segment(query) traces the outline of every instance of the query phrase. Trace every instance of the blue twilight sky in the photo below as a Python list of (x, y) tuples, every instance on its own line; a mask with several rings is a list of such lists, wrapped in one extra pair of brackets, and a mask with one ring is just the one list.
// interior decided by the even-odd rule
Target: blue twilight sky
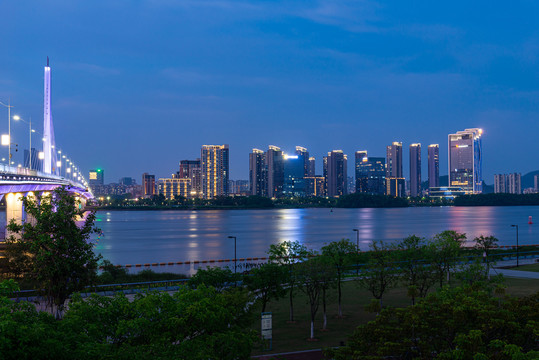
[[(61, 0), (1, 0), (0, 5), (0, 101), (14, 105), (14, 112), (34, 122), (42, 132), (43, 106), (43, 67), (49, 55), (53, 74), (53, 113), (57, 144), (85, 171), (99, 167), (105, 169), (105, 182), (115, 182), (124, 175), (139, 178), (144, 171), (163, 177), (177, 171), (179, 160), (199, 157), (201, 144), (230, 144), (231, 179), (248, 179), (248, 154), (253, 147), (265, 149), (272, 143), (291, 153), (296, 145), (306, 146), (317, 161), (317, 173), (321, 173), (322, 156), (333, 149), (342, 149), (349, 157), (349, 172), (352, 176), (354, 151), (367, 149), (370, 156), (385, 156), (385, 147), (393, 141), (403, 141), (405, 173), (408, 178), (409, 144), (419, 142), (423, 145), (423, 178), (427, 178), (427, 145), (440, 143), (441, 174), (447, 174), (447, 134), (473, 127), (483, 127), (484, 179), (493, 184), (493, 173), (539, 170), (537, 136), (539, 128), (539, 3), (535, 1), (332, 1), (125, 0), (89, 1)], [(27, 148), (28, 125), (13, 124), (13, 140)], [(7, 110), (0, 106), (0, 132), (7, 132)]]

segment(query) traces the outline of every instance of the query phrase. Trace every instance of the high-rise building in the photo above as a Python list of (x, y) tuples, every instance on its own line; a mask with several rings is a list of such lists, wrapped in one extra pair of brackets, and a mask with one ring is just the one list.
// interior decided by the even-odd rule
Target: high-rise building
[(428, 176), (429, 188), (436, 187), (440, 187), (439, 178), (439, 144), (431, 144), (428, 148)]
[(284, 155), (284, 173), (283, 196), (290, 197), (303, 197), (306, 195), (305, 176), (306, 169), (305, 153), (301, 153), (298, 155)]
[(326, 182), (327, 196), (332, 197), (338, 197), (347, 194), (347, 155), (344, 154), (342, 150), (334, 150), (328, 153), (326, 167)]
[(534, 175), (534, 189), (536, 193), (539, 192), (539, 175)]
[(200, 168), (200, 159), (195, 159), (197, 160), (181, 160), (179, 164), (179, 178), (191, 178), (193, 173), (196, 169)]
[(159, 178), (157, 185), (157, 194), (162, 195), (169, 200), (173, 200), (178, 197), (191, 198), (191, 178), (181, 178), (175, 177), (173, 178)]
[(403, 178), (402, 152), (402, 142), (393, 142), (391, 146), (387, 146), (386, 169), (386, 177)]
[(262, 150), (254, 148), (249, 155), (249, 172), (250, 194), (253, 195), (263, 196), (267, 196), (267, 179), (266, 158), (266, 154)]
[(311, 176), (305, 178), (306, 190), (306, 196), (317, 197), (322, 197), (326, 196), (325, 189), (325, 178), (322, 176)]
[(226, 143), (225, 145), (203, 145), (201, 151), (201, 170), (202, 192), (202, 197), (205, 199), (211, 199), (217, 196), (224, 196), (228, 195), (229, 165), (229, 147)]
[(90, 170), (89, 173), (89, 183), (90, 187), (94, 186), (98, 185), (96, 186), (104, 185), (104, 170), (102, 169), (96, 169), (94, 170)]
[(280, 148), (276, 146), (270, 145), (268, 150), (266, 153), (267, 181), (267, 197), (274, 198), (281, 197), (283, 192), (284, 176), (284, 158), (283, 153)]
[(304, 177), (308, 176), (309, 174), (309, 154), (308, 149), (300, 146), (296, 146), (295, 150), (295, 154), (302, 157), (304, 161)]
[(512, 173), (508, 174), (494, 174), (494, 193), (503, 193), (520, 194), (522, 193), (521, 180), (521, 173)]
[(143, 196), (146, 197), (151, 197), (151, 196), (155, 195), (155, 175), (151, 175), (147, 173), (143, 173), (142, 176)]
[(402, 155), (402, 142), (393, 142), (392, 145), (387, 146), (386, 153), (386, 194), (392, 196), (396, 196), (401, 197), (405, 195), (405, 180), (403, 176)]
[(361, 193), (366, 192), (367, 181), (367, 177), (363, 170), (363, 163), (368, 161), (367, 153), (366, 149), (362, 151), (355, 151), (355, 167), (356, 189), (356, 193)]
[(390, 196), (399, 197), (403, 197), (405, 194), (405, 180), (404, 178), (386, 177), (386, 194)]
[(421, 143), (410, 144), (409, 150), (410, 156), (410, 196), (413, 197), (421, 196)]
[(482, 129), (475, 128), (460, 131), (455, 134), (448, 134), (448, 154), (449, 186), (462, 188), (466, 194), (477, 194), (482, 192), (482, 147), (481, 143)]
[(507, 177), (507, 189), (509, 193), (514, 194), (522, 194), (521, 179), (521, 174), (519, 173), (509, 173)]
[(312, 177), (316, 176), (315, 173), (316, 175), (315, 169), (316, 171), (315, 164), (315, 157), (309, 157), (308, 164), (309, 164), (308, 168), (308, 172), (307, 176)]
[(356, 152), (356, 192), (372, 194), (386, 194), (386, 187), (385, 183), (386, 175), (385, 158), (381, 157), (367, 157), (367, 151), (361, 152)]
[(189, 178), (191, 181), (191, 196), (195, 198), (202, 198), (202, 190), (201, 167), (201, 162), (199, 158), (195, 160), (181, 160), (179, 164), (178, 178)]
[(251, 195), (250, 188), (250, 184), (249, 180), (229, 180), (229, 194), (239, 195), (242, 196), (246, 196)]
[(494, 177), (494, 193), (506, 193), (507, 191), (506, 187), (507, 183), (506, 175), (504, 174), (495, 174)]
[(123, 177), (119, 179), (119, 184), (125, 186), (131, 186), (136, 185), (136, 180), (130, 177)]

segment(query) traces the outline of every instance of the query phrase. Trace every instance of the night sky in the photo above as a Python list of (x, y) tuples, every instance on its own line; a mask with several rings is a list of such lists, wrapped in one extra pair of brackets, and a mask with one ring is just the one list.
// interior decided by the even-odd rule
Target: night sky
[[(423, 145), (423, 179), (427, 179), (427, 145), (440, 143), (440, 174), (447, 174), (447, 134), (473, 127), (483, 128), (484, 180), (493, 184), (493, 173), (526, 172), (539, 169), (537, 136), (539, 127), (539, 3), (533, 0), (504, 2), (490, 1), (234, 1), (220, 0), (58, 1), (1, 0), (0, 5), (0, 101), (14, 105), (13, 113), (33, 121), (40, 132), (43, 126), (43, 68), (49, 55), (53, 74), (52, 102), (57, 146), (72, 157), (84, 172), (97, 167), (105, 169), (105, 182), (116, 182), (123, 176), (135, 177), (139, 184), (143, 171), (164, 178), (177, 171), (179, 160), (199, 158), (202, 144), (230, 144), (230, 179), (248, 179), (248, 154), (253, 147), (265, 149), (271, 144), (291, 153), (297, 144), (306, 147), (317, 160), (317, 173), (322, 173), (322, 156), (334, 149), (342, 149), (349, 157), (349, 175), (353, 175), (354, 151), (367, 149), (370, 156), (385, 156), (385, 147), (394, 141), (403, 141), (405, 173), (408, 179), (409, 144), (419, 142)], [(28, 125), (12, 124), (13, 140), (27, 148)], [(0, 106), (0, 131), (7, 134), (7, 109)], [(1, 157), (8, 153), (3, 147)]]

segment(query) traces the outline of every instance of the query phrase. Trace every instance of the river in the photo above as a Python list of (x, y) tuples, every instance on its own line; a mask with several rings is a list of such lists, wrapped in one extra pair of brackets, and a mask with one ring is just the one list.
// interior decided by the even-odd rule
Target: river
[[(453, 230), (466, 233), (470, 246), (478, 235), (493, 235), (499, 239), (499, 245), (514, 245), (516, 241), (516, 230), (511, 224), (519, 225), (519, 244), (539, 244), (539, 208), (532, 206), (515, 207), (420, 207), (373, 209), (283, 209), (261, 210), (135, 211), (98, 211), (96, 224), (104, 233), (96, 240), (96, 251), (115, 264), (135, 264), (213, 260), (234, 258), (234, 239), (227, 236), (237, 237), (237, 258), (264, 257), (270, 245), (286, 240), (299, 241), (310, 249), (317, 250), (329, 242), (346, 238), (356, 243), (358, 234), (352, 229), (359, 229), (359, 245), (361, 250), (368, 250), (370, 243), (374, 240), (393, 242), (412, 234), (428, 238), (444, 230)], [(157, 270), (190, 273), (199, 266), (205, 266), (210, 264), (194, 265), (188, 266), (164, 266)], [(529, 215), (538, 221), (536, 225), (528, 225)]]

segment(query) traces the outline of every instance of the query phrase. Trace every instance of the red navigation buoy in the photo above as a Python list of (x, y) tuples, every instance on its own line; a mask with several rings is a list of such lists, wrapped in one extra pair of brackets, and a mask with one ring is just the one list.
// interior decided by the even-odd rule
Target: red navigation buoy
[(532, 216), (529, 216), (529, 219), (528, 224), (533, 224), (532, 220)]

